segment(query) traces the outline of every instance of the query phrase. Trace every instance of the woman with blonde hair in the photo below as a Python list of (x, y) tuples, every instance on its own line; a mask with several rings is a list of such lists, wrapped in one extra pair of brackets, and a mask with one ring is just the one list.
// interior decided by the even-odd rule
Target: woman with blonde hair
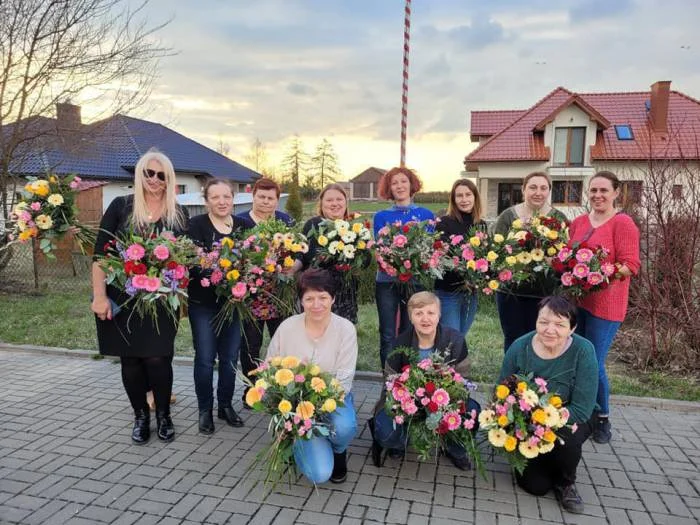
[[(120, 357), (122, 380), (135, 415), (132, 440), (136, 444), (144, 444), (150, 439), (150, 415), (146, 394), (149, 389), (153, 391), (155, 403), (158, 439), (168, 442), (174, 438), (174, 427), (169, 413), (173, 379), (172, 360), (174, 353), (174, 342), (178, 324), (162, 305), (158, 306), (157, 321), (147, 317), (142, 319), (137, 315), (132, 315), (132, 307), (127, 302), (130, 296), (105, 282), (106, 275), (95, 261), (92, 268), (93, 298), (91, 308), (96, 318), (98, 346), (101, 354)], [(108, 244), (113, 238), (131, 230), (147, 235), (152, 232), (171, 231), (177, 236), (185, 234), (188, 224), (188, 214), (176, 202), (176, 178), (172, 163), (164, 154), (152, 149), (140, 158), (134, 169), (134, 195), (115, 197), (102, 217), (95, 247), (95, 256), (104, 255)], [(113, 305), (124, 305), (116, 313)]]

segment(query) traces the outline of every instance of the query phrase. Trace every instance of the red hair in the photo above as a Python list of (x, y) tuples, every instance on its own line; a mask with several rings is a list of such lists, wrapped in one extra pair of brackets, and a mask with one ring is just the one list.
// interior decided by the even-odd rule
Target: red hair
[(254, 185), (252, 190), (252, 194), (255, 195), (258, 190), (275, 190), (278, 199), (279, 199), (281, 191), (279, 184), (273, 180), (268, 178), (263, 177), (257, 180)]
[(382, 199), (393, 200), (393, 196), (391, 192), (391, 183), (394, 176), (398, 174), (403, 174), (409, 179), (410, 185), (410, 196), (413, 197), (416, 193), (420, 191), (422, 187), (422, 183), (413, 170), (405, 167), (394, 167), (385, 173), (379, 181), (378, 186), (378, 194)]

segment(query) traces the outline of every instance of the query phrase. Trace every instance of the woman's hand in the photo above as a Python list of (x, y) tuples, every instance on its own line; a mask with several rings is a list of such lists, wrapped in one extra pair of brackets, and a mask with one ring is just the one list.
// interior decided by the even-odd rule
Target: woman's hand
[(101, 320), (112, 320), (112, 311), (110, 302), (109, 298), (105, 295), (106, 296), (95, 296), (91, 304), (91, 309), (97, 316)]

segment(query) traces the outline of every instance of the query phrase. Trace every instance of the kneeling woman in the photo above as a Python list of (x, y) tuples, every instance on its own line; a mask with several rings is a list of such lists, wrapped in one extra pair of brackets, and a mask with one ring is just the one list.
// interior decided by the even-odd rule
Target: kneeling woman
[(294, 455), (296, 464), (304, 475), (316, 485), (329, 480), (335, 484), (345, 481), (347, 474), (346, 459), (347, 447), (357, 431), (356, 415), (353, 403), (352, 386), (355, 372), (358, 350), (355, 326), (349, 321), (331, 312), (335, 293), (334, 281), (326, 270), (309, 269), (299, 277), (299, 292), (303, 313), (291, 317), (282, 322), (271, 340), (266, 357), (285, 356), (295, 356), (304, 361), (315, 363), (324, 371), (334, 375), (346, 392), (344, 405), (331, 414), (331, 426), (333, 430), (330, 437), (314, 437), (309, 440), (297, 440), (294, 445)]
[(512, 374), (526, 375), (532, 374), (548, 381), (548, 390), (559, 395), (570, 413), (569, 424), (576, 424), (578, 428), (574, 433), (567, 427), (557, 432), (563, 441), (557, 441), (553, 450), (530, 460), (522, 475), (515, 475), (518, 485), (531, 494), (541, 496), (553, 489), (562, 507), (569, 512), (583, 513), (583, 504), (575, 486), (576, 472), (582, 453), (582, 446), (593, 430), (589, 422), (595, 406), (598, 387), (598, 367), (594, 348), (590, 341), (574, 333), (576, 326), (576, 307), (562, 297), (546, 297), (540, 302), (535, 331), (516, 339), (506, 353), (499, 379), (499, 383)]
[[(410, 322), (410, 327), (396, 338), (393, 348), (408, 347), (417, 351), (419, 360), (426, 358), (433, 353), (441, 353), (446, 359), (462, 377), (467, 377), (469, 372), (468, 349), (463, 335), (458, 331), (440, 323), (440, 299), (431, 292), (422, 291), (414, 294), (407, 303), (407, 309)], [(381, 466), (383, 448), (389, 448), (392, 456), (400, 455), (407, 445), (408, 435), (403, 425), (396, 425), (385, 409), (386, 390), (375, 407), (375, 417), (368, 422), (373, 436), (372, 459), (375, 466)], [(386, 377), (401, 371), (405, 365), (411, 364), (407, 355), (402, 353), (390, 353), (387, 359), (384, 372)], [(464, 447), (450, 445), (446, 453), (456, 467), (466, 471), (470, 466)], [(473, 409), (480, 412), (480, 405), (470, 397), (467, 412)]]

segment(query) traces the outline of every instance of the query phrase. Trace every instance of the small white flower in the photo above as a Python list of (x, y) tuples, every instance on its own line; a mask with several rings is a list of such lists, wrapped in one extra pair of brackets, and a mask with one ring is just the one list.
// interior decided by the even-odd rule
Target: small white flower
[(349, 230), (344, 233), (341, 238), (343, 242), (347, 244), (350, 243), (354, 242), (356, 238), (356, 234), (353, 232)]
[(337, 250), (338, 242), (336, 241), (332, 242), (331, 242), (328, 247), (328, 251), (331, 255), (335, 255), (337, 252)]
[(349, 244), (344, 247), (343, 251), (343, 255), (347, 258), (349, 259), (353, 259), (355, 254), (355, 246), (351, 244)]

